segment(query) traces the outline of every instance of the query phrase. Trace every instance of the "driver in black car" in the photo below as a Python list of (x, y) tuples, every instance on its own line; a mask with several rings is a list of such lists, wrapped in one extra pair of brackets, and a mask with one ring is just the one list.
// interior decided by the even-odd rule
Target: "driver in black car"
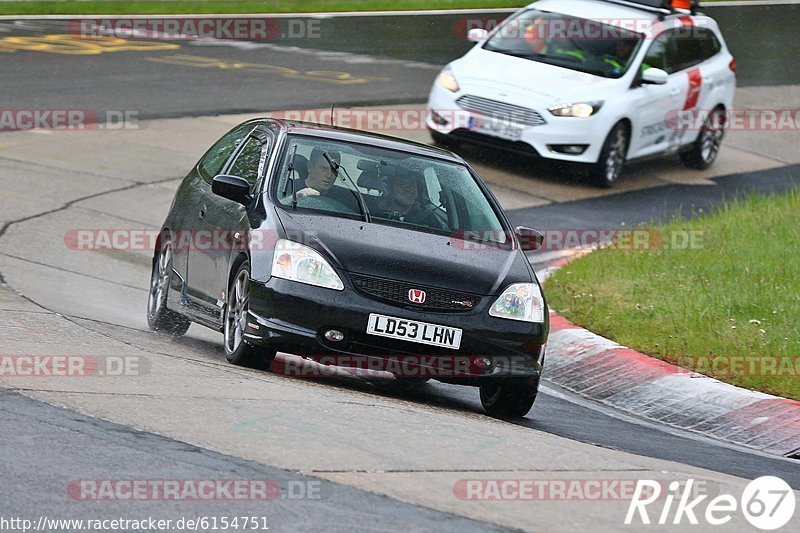
[(355, 212), (359, 212), (358, 202), (354, 195), (354, 191), (341, 187), (334, 186), (336, 175), (330, 163), (324, 156), (325, 152), (335, 164), (339, 166), (341, 159), (340, 153), (335, 150), (328, 150), (316, 146), (311, 152), (308, 162), (308, 177), (295, 180), (294, 186), (297, 191), (296, 196), (299, 199), (306, 197), (319, 196), (330, 198), (338, 201), (351, 209)]
[(386, 192), (378, 205), (378, 216), (392, 220), (407, 222), (414, 224), (427, 226), (437, 229), (449, 229), (446, 223), (433, 212), (438, 209), (430, 203), (426, 208), (421, 207), (420, 196), (420, 183), (413, 172), (403, 169), (397, 169), (396, 174), (385, 179)]
[[(308, 175), (305, 180), (301, 179), (296, 180), (295, 186), (297, 190), (296, 196), (299, 198), (310, 196), (326, 195), (330, 192), (336, 178), (334, 172), (329, 163), (324, 156), (325, 150), (320, 147), (315, 147), (312, 151), (308, 163)], [(334, 150), (327, 151), (329, 157), (338, 164), (341, 160), (339, 152)]]

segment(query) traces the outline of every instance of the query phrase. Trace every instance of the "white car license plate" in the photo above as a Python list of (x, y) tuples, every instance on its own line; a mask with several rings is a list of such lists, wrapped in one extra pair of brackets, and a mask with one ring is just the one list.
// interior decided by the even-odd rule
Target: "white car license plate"
[(517, 141), (521, 139), (522, 132), (522, 128), (507, 121), (497, 121), (487, 117), (479, 116), (470, 116), (468, 125), (470, 130), (489, 135), (502, 138), (513, 141)]
[(455, 349), (460, 347), (462, 329), (428, 323), (371, 313), (369, 317), (367, 329), (368, 334), (398, 339), (425, 344)]

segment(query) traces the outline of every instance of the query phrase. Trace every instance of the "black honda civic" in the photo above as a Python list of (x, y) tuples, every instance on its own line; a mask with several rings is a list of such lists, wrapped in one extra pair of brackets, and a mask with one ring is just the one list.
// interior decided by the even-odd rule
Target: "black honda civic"
[[(238, 365), (265, 365), (290, 375), (309, 375), (313, 367), (387, 372), (406, 382), (437, 381), (480, 387), (481, 404), (492, 415), (525, 416), (534, 403), (542, 371), (549, 326), (547, 306), (540, 286), (523, 252), (541, 246), (542, 235), (534, 229), (511, 226), (499, 204), (477, 173), (458, 156), (445, 150), (380, 135), (334, 127), (265, 118), (244, 122), (216, 141), (181, 183), (159, 236), (154, 256), (147, 316), (150, 329), (181, 336), (193, 321), (222, 332), (227, 360)], [(301, 357), (275, 358), (277, 351)]]

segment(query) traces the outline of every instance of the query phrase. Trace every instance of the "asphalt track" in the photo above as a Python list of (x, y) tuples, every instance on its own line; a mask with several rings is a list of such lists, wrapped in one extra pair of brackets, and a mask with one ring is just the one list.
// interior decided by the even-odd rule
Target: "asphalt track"
[[(151, 49), (133, 53), (108, 51), (84, 55), (64, 44), (63, 39), (48, 46), (57, 53), (20, 54), (19, 49), (30, 49), (31, 43), (3, 42), (11, 38), (30, 39), (71, 33), (66, 20), (0, 20), (0, 62), (4, 100), (24, 109), (40, 106), (102, 110), (137, 110), (141, 119), (291, 109), (350, 104), (422, 102), (440, 66), (468, 51), (471, 44), (465, 38), (467, 26), (495, 24), (505, 13), (492, 12), (449, 15), (372, 17), (298, 17), (274, 19), (281, 33), (256, 43), (231, 40), (170, 41), (171, 49), (160, 49), (151, 43)], [(800, 84), (799, 70), (791, 68), (800, 52), (800, 39), (789, 21), (800, 17), (800, 4), (727, 7), (706, 6), (704, 10), (721, 24), (728, 44), (738, 62), (738, 86)], [(49, 48), (37, 41), (38, 50)]]
[[(272, 531), (315, 531), (323, 524), (331, 531), (395, 531), (408, 529), (418, 531), (500, 531), (495, 526), (385, 498), (368, 492), (225, 455), (47, 405), (0, 389), (0, 410), (3, 414), (0, 446), (4, 451), (3, 483), (0, 487), (0, 516), (46, 517), (53, 519), (64, 517), (76, 520), (103, 517), (156, 518), (177, 522), (184, 517), (258, 517), (259, 527), (263, 522)], [(62, 480), (77, 480), (88, 472), (96, 479), (210, 479), (269, 480), (284, 488), (282, 497), (261, 501), (217, 501), (183, 502), (179, 505), (169, 505), (162, 501), (136, 502), (114, 502), (109, 510), (68, 496)], [(298, 499), (301, 493), (315, 496), (309, 499)], [(6, 452), (13, 449), (19, 450), (14, 455)]]
[[(474, 390), (437, 384), (410, 391), (358, 383), (297, 385), (299, 393), (288, 393), (278, 378), (252, 371), (227, 379), (217, 336), (194, 326), (185, 340), (171, 342), (142, 330), (147, 264), (143, 254), (125, 258), (92, 257), (92, 262), (61, 251), (41, 254), (42, 242), (56, 247), (65, 227), (96, 223), (157, 223), (168, 205), (175, 180), (203, 147), (189, 123), (179, 127), (148, 126), (153, 134), (184, 136), (190, 148), (151, 153), (156, 144), (131, 148), (123, 138), (68, 139), (63, 134), (3, 133), (1, 155), (5, 210), (0, 238), (3, 280), (42, 307), (11, 293), (4, 296), (3, 351), (31, 349), (43, 333), (51, 337), (50, 349), (98, 349), (92, 342), (117, 350), (121, 342), (144, 349), (155, 366), (180, 353), (184, 371), (207, 386), (219, 378), (221, 388), (252, 380), (269, 383), (298, 401), (340, 417), (361, 414), (364, 433), (376, 426), (387, 432), (403, 421), (396, 413), (406, 409), (429, 421), (435, 434), (437, 419), (449, 432), (454, 419), (462, 428), (433, 442), (433, 446), (453, 446), (471, 432), (498, 432), (520, 447), (523, 440), (554, 455), (539, 465), (563, 460), (556, 451), (580, 449), (586, 456), (579, 466), (564, 466), (566, 472), (591, 471), (593, 452), (598, 475), (609, 461), (630, 465), (633, 472), (662, 467), (673, 473), (696, 472), (700, 477), (716, 471), (748, 479), (774, 473), (800, 489), (800, 470), (796, 463), (723, 446), (618, 415), (562, 391), (546, 388), (528, 419), (486, 425)], [(274, 501), (267, 512), (276, 530), (328, 528), (341, 531), (374, 523), (373, 530), (413, 530), (488, 529), (491, 522), (528, 529), (541, 528), (528, 512), (512, 510), (502, 523), (497, 513), (471, 509), (447, 513), (439, 495), (425, 495), (425, 477), (410, 478), (422, 489), (381, 486), (358, 480), (360, 459), (344, 459), (365, 450), (352, 442), (357, 451), (329, 450), (332, 458), (324, 469), (324, 445), (309, 442), (308, 470), (302, 457), (269, 462), (254, 452), (236, 453), (238, 443), (219, 441), (198, 447), (65, 411), (2, 390), (0, 444), (3, 451), (0, 509), (3, 515), (49, 515), (74, 518), (131, 513), (157, 515), (161, 518), (240, 512), (265, 514), (251, 502), (230, 505), (145, 503), (113, 505), (72, 501), (64, 492), (65, 480), (85, 478), (269, 478), (288, 482), (306, 480), (305, 471), (322, 482), (322, 500)], [(186, 116), (325, 105), (331, 101), (420, 101), (437, 69), (401, 60), (309, 53), (305, 51), (258, 50), (181, 44), (181, 53), (215, 59), (213, 68), (158, 62), (176, 51), (116, 52), (85, 56), (18, 51), (2, 53), (4, 105), (11, 107), (118, 109), (140, 109), (142, 117)], [(780, 192), (798, 183), (798, 167), (787, 167), (716, 179), (713, 189), (675, 184), (573, 202), (562, 202), (512, 211), (513, 221), (543, 227), (611, 227), (669, 217), (678, 212), (690, 216), (727, 198), (750, 191)], [(31, 396), (192, 442), (191, 432), (174, 419), (191, 404), (183, 397), (173, 413), (169, 402), (148, 402), (126, 383), (119, 392), (90, 387), (10, 384)], [(339, 71), (371, 81), (347, 85), (310, 79), (298, 83), (292, 72), (314, 72), (334, 61)], [(447, 468), (463, 468), (462, 477), (477, 474), (482, 459), (490, 472), (515, 461), (488, 459), (474, 447), (475, 461), (456, 458)], [(373, 454), (405, 456), (416, 441), (397, 443), (390, 433), (383, 438), (364, 435), (365, 442), (386, 446)], [(546, 529), (571, 524), (573, 507), (536, 511), (549, 519)], [(325, 425), (309, 411), (295, 411), (278, 400), (264, 405), (278, 405), (309, 425)], [(360, 402), (374, 403), (378, 415), (337, 406)], [(530, 459), (520, 460), (519, 470), (508, 466), (505, 475), (530, 475)], [(255, 458), (254, 462), (210, 451), (208, 447)], [(614, 529), (620, 517), (605, 515), (601, 525)], [(136, 204), (153, 200), (145, 216), (137, 214)], [(319, 431), (313, 440), (339, 439)], [(189, 410), (181, 413), (193, 421), (203, 417)], [(193, 428), (199, 434), (215, 432), (211, 426)], [(64, 317), (75, 329), (55, 326)], [(432, 443), (420, 440), (420, 450), (430, 451)], [(607, 454), (603, 449), (624, 451), (634, 455)], [(37, 181), (26, 187), (18, 178), (33, 178)], [(421, 440), (423, 433), (398, 425)], [(248, 69), (218, 66), (247, 63)], [(597, 445), (596, 452), (573, 443)], [(169, 383), (153, 384), (167, 391)], [(29, 35), (43, 35), (34, 27)]]

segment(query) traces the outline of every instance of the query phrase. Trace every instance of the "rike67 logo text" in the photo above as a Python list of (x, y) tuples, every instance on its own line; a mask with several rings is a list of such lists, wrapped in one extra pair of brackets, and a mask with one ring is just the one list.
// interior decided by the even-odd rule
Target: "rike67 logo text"
[(625, 518), (625, 525), (638, 523), (649, 525), (654, 523), (660, 525), (670, 524), (679, 525), (687, 522), (692, 525), (699, 525), (702, 519), (705, 524), (716, 526), (728, 524), (740, 511), (751, 525), (762, 530), (776, 530), (786, 525), (791, 519), (794, 513), (796, 504), (795, 495), (790, 486), (782, 479), (772, 476), (763, 476), (752, 481), (746, 486), (739, 499), (730, 494), (721, 494), (707, 501), (708, 495), (704, 494), (694, 497), (693, 488), (695, 480), (690, 479), (684, 484), (674, 481), (669, 484), (669, 491), (664, 497), (661, 483), (653, 480), (639, 480)]

